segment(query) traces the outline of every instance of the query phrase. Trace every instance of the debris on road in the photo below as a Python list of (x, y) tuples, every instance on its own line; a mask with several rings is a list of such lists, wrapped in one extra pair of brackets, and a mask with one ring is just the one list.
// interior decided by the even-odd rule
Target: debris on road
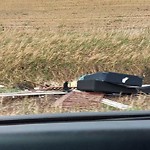
[(18, 97), (33, 96), (55, 95), (62, 95), (60, 98), (55, 101), (52, 105), (53, 108), (58, 108), (56, 107), (63, 108), (71, 109), (78, 108), (86, 108), (97, 107), (101, 105), (99, 104), (103, 104), (122, 110), (131, 109), (132, 107), (106, 98), (105, 96), (109, 94), (111, 96), (115, 94), (119, 96), (123, 94), (126, 95), (136, 94), (139, 92), (143, 92), (149, 94), (150, 94), (150, 85), (142, 85), (142, 78), (136, 76), (124, 74), (115, 73), (111, 72), (97, 72), (99, 73), (85, 75), (85, 76), (81, 78), (77, 81), (72, 81), (72, 86), (69, 81), (65, 81), (62, 86), (53, 86), (46, 84), (42, 86), (36, 87), (31, 86), (28, 82), (24, 82), (18, 85), (23, 91), (15, 92), (0, 93), (0, 97), (3, 98), (10, 97), (14, 98)]
[(139, 87), (139, 91), (147, 94), (150, 94), (150, 85), (142, 85), (142, 87)]
[(5, 86), (4, 85), (0, 85), (0, 88), (4, 88)]
[(119, 109), (124, 110), (130, 109), (133, 107), (120, 103), (118, 103), (118, 102), (107, 99), (103, 98), (101, 101), (101, 103), (102, 103), (109, 106)]
[(106, 94), (101, 93), (85, 92), (73, 91), (63, 96), (56, 101), (52, 106), (52, 107), (67, 108), (83, 108), (94, 107), (100, 105), (100, 103), (102, 103), (109, 106), (113, 107), (117, 109), (125, 110), (133, 108), (131, 106), (125, 105), (121, 103), (116, 102), (108, 99), (105, 99), (104, 96)]
[(77, 89), (82, 91), (93, 92), (98, 92), (109, 93), (114, 94), (112, 93), (131, 94), (137, 94), (138, 92), (139, 87), (141, 87), (142, 83), (142, 78), (137, 76), (125, 74), (116, 73), (112, 72), (98, 72), (93, 74), (84, 76), (84, 79), (78, 81), (77, 84)]
[(0, 93), (0, 97), (2, 98), (9, 97), (14, 97), (12, 98), (19, 97), (30, 96), (34, 96), (49, 95), (65, 95), (66, 93), (67, 92), (55, 91), (38, 91), (34, 92), (30, 91), (25, 91), (21, 92), (16, 92), (4, 93)]
[(92, 107), (99, 106), (100, 102), (100, 101), (104, 96), (104, 94), (102, 93), (87, 92), (83, 92), (73, 91), (63, 96), (55, 102), (52, 106), (52, 107), (67, 108), (83, 108)]

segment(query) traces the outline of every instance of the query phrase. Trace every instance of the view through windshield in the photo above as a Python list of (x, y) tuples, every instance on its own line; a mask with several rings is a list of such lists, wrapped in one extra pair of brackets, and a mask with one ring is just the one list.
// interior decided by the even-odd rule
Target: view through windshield
[(150, 52), (150, 0), (25, 0), (0, 0), (0, 101), (0, 115), (38, 114), (45, 113), (80, 112), (90, 112), (118, 111), (137, 110), (150, 110), (150, 104)]

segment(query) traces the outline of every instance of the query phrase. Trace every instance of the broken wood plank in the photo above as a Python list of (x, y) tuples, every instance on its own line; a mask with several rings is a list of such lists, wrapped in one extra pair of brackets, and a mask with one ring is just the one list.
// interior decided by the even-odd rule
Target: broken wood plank
[(27, 96), (33, 96), (48, 95), (64, 95), (68, 92), (54, 91), (39, 91), (35, 92), (18, 92), (4, 93), (0, 93), (0, 97), (4, 98), (5, 97), (19, 97), (22, 96), (20, 97)]
[(63, 96), (55, 102), (52, 106), (53, 107), (58, 107), (67, 109), (70, 108), (68, 109), (75, 108), (81, 108), (85, 109), (90, 108), (99, 107), (100, 100), (103, 98), (104, 94), (102, 93), (88, 92), (84, 92), (76, 90), (75, 90), (71, 92), (66, 95)]
[(65, 102), (63, 101), (72, 95), (72, 92), (71, 92), (67, 94), (58, 99), (52, 106), (53, 107), (61, 107), (63, 102)]
[(103, 98), (101, 101), (101, 103), (105, 104), (112, 107), (123, 110), (130, 109), (133, 107), (117, 102), (107, 99)]

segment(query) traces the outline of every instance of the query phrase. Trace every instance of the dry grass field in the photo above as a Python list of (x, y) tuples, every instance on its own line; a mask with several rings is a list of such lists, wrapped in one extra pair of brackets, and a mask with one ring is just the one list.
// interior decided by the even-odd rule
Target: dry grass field
[(0, 0), (0, 71), (0, 82), (8, 83), (12, 83), (24, 80), (28, 80), (36, 82), (40, 82), (54, 80), (64, 81), (66, 78), (70, 80), (80, 75), (88, 72), (103, 71), (114, 71), (135, 74), (145, 76), (146, 82), (149, 81), (148, 77), (150, 73), (150, 69), (148, 65), (150, 62), (150, 41), (149, 43), (150, 36), (149, 32), (150, 22), (150, 0), (100, 0), (74, 0), (76, 1), (68, 0), (34, 0), (30, 1), (16, 0)]
[(4, 0), (0, 0), (0, 84), (4, 84), (11, 85), (24, 80), (31, 81), (35, 83), (42, 83), (48, 81), (56, 81), (61, 83), (65, 80), (71, 80), (78, 77), (83, 74), (99, 71), (113, 71), (138, 75), (143, 76), (145, 83), (150, 83), (150, 20), (150, 0)]
[(1, 5), (0, 6), (0, 24), (6, 29), (16, 29), (21, 31), (21, 29), (27, 29), (31, 31), (39, 29), (46, 31), (59, 32), (62, 28), (66, 31), (77, 31), (84, 32), (104, 30), (123, 30), (138, 29), (136, 30), (143, 29), (149, 27), (149, 23), (150, 17), (149, 19), (150, 9), (150, 0), (83, 0), (74, 0), (76, 1), (70, 0), (31, 0), (33, 1), (27, 0), (26, 1), (20, 0), (6, 0), (4, 1), (0, 0)]

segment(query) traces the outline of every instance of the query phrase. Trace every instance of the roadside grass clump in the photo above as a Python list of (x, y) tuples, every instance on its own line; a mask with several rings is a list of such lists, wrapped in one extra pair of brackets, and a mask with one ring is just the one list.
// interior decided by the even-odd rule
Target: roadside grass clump
[(4, 88), (0, 88), (0, 93), (6, 93), (15, 92), (19, 92), (20, 90), (16, 88), (11, 88), (7, 87), (9, 88), (6, 87)]

